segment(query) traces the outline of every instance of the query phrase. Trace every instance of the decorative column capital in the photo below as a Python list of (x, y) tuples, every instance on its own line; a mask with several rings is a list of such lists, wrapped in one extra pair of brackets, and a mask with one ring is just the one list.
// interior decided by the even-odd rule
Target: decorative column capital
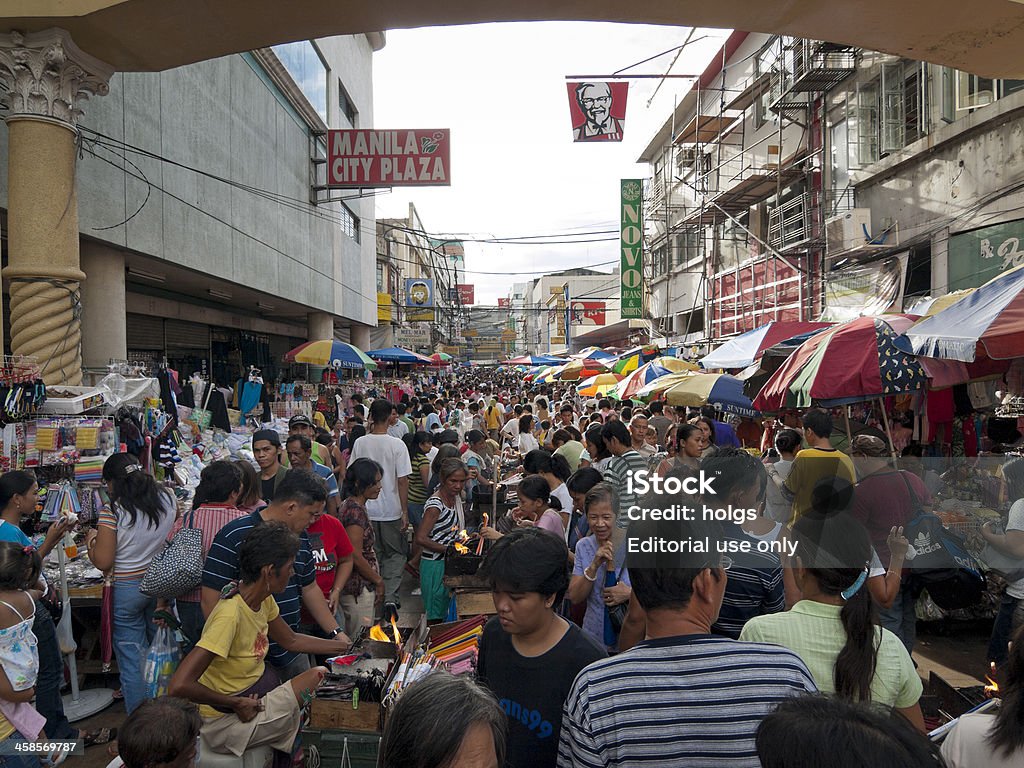
[(79, 104), (92, 95), (106, 95), (109, 90), (108, 82), (115, 69), (78, 48), (67, 31), (59, 28), (24, 34), (16, 31), (0, 34), (0, 84), (6, 91), (0, 93), (0, 102), (9, 109), (8, 118), (23, 116), (52, 118), (74, 126), (82, 113)]

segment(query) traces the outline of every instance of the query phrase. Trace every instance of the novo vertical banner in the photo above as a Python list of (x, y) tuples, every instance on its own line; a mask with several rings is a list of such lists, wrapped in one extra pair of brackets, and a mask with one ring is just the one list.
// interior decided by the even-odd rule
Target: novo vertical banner
[(638, 319), (643, 317), (643, 282), (642, 235), (643, 231), (642, 212), (642, 185), (640, 179), (621, 180), (620, 189), (620, 244), (621, 248), (620, 281), (620, 305), (622, 318)]

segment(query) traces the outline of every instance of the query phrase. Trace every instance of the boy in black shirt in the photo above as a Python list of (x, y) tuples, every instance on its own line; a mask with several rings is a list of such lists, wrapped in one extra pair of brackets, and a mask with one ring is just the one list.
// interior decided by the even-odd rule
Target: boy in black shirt
[(516, 529), (498, 540), (488, 554), (482, 566), (482, 574), (490, 582), (497, 616), (485, 626), (479, 649), (478, 677), (495, 695), (509, 719), (508, 747), (505, 765), (514, 768), (555, 768), (563, 706), (579, 670), (606, 656), (606, 652), (577, 627), (555, 613), (569, 583), (568, 550), (562, 539), (535, 528)]

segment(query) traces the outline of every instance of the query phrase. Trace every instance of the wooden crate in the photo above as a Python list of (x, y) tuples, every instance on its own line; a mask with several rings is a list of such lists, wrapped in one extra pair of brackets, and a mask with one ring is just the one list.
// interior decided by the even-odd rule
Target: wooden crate
[(458, 617), (465, 618), (483, 614), (492, 615), (496, 613), (491, 592), (456, 590), (455, 595)]
[(353, 709), (352, 701), (341, 701), (314, 699), (311, 704), (309, 724), (311, 728), (334, 730), (345, 730), (366, 733), (376, 733), (382, 729), (381, 713), (381, 704), (373, 702), (361, 702), (357, 709)]

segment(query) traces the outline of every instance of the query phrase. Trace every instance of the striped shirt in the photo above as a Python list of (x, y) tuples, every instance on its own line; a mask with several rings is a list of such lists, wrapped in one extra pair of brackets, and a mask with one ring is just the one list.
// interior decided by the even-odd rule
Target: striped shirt
[[(728, 578), (718, 619), (712, 628), (715, 633), (738, 639), (745, 624), (754, 617), (769, 614), (779, 613), (785, 610), (785, 599), (783, 577), (780, 560), (775, 554), (751, 551), (732, 554), (733, 564), (728, 573)], [(750, 541), (756, 547), (756, 540), (735, 526), (726, 526), (734, 532), (731, 538)]]
[[(206, 557), (202, 585), (219, 591), (230, 582), (239, 578), (238, 563), (238, 550), (248, 534), (254, 527), (265, 522), (260, 510), (249, 515), (229, 522), (217, 533)], [(304, 531), (300, 536), (300, 547), (295, 559), (293, 575), (284, 591), (274, 596), (280, 611), (280, 617), (295, 631), (300, 623), (301, 595), (303, 588), (315, 582), (315, 567), (308, 536)], [(286, 651), (272, 641), (266, 660), (276, 667), (288, 666), (298, 655), (294, 652)]]
[(619, 498), (619, 513), (617, 524), (619, 528), (626, 528), (628, 524), (628, 509), (638, 503), (638, 496), (634, 493), (629, 492), (628, 479), (632, 473), (648, 470), (648, 461), (637, 452), (633, 450), (628, 450), (621, 455), (611, 458), (604, 473), (604, 481), (609, 483), (617, 490)]
[(414, 504), (421, 505), (425, 503), (427, 499), (427, 495), (426, 488), (422, 479), (421, 470), (422, 466), (429, 465), (429, 460), (426, 454), (424, 454), (417, 450), (414, 456), (411, 457), (411, 473), (409, 477), (408, 490), (408, 504)]
[[(227, 523), (247, 515), (244, 511), (232, 506), (214, 505), (202, 505), (197, 509), (190, 512), (177, 520), (167, 538), (169, 542), (186, 523), (187, 527), (201, 529), (201, 544), (204, 559), (209, 552), (216, 535)], [(201, 602), (201, 586), (178, 597), (177, 600), (187, 602)]]
[(817, 690), (805, 665), (795, 653), (775, 646), (744, 643), (710, 635), (690, 635), (649, 640), (618, 656), (589, 665), (577, 677), (565, 705), (559, 748), (558, 768), (590, 768), (656, 766), (660, 768), (760, 768), (754, 738), (760, 721), (784, 699)]
[[(430, 540), (446, 547), (454, 541), (458, 532), (465, 528), (465, 524), (461, 498), (457, 498), (455, 507), (447, 507), (438, 495), (434, 495), (429, 498), (424, 506), (424, 518), (427, 510), (436, 509), (438, 517), (430, 532)], [(443, 560), (444, 554), (424, 550), (422, 554), (423, 559), (434, 560)]]

